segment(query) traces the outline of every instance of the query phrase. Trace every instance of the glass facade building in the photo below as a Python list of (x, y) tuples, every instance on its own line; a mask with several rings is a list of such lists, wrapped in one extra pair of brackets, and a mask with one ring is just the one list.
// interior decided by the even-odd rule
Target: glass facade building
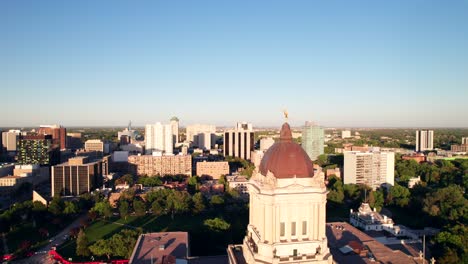
[(312, 122), (306, 122), (303, 128), (302, 133), (302, 147), (308, 155), (312, 161), (317, 159), (319, 155), (324, 154), (324, 128)]

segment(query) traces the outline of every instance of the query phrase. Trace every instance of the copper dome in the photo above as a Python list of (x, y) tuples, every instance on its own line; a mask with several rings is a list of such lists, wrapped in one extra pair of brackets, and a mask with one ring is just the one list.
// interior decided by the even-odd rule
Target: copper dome
[(265, 154), (260, 165), (260, 173), (266, 176), (269, 170), (273, 173), (276, 178), (288, 178), (299, 177), (297, 178), (313, 177), (314, 173), (313, 168), (313, 164), (307, 153), (303, 150), (301, 146), (293, 142), (290, 127), (288, 123), (284, 123), (281, 129), (280, 136), (280, 141), (271, 146)]

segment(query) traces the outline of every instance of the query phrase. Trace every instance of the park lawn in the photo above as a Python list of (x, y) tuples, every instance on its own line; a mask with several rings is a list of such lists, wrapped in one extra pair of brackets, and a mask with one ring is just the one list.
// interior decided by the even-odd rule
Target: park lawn
[[(85, 229), (89, 245), (93, 244), (100, 239), (106, 239), (119, 232), (124, 229), (141, 228), (144, 233), (157, 232), (184, 231), (189, 232), (191, 251), (191, 255), (197, 256), (225, 254), (228, 243), (240, 243), (245, 233), (248, 216), (235, 216), (239, 219), (232, 219), (233, 223), (231, 229), (226, 232), (216, 232), (208, 231), (204, 224), (204, 220), (218, 216), (212, 213), (203, 213), (205, 214), (193, 215), (188, 214), (180, 215), (175, 215), (173, 219), (168, 215), (159, 216), (147, 215), (142, 217), (130, 216), (125, 219), (121, 219), (115, 218), (107, 220), (96, 220)], [(57, 251), (66, 259), (71, 258), (76, 261), (81, 261), (90, 260), (89, 256), (84, 258), (76, 256), (76, 239), (71, 239), (59, 247)]]

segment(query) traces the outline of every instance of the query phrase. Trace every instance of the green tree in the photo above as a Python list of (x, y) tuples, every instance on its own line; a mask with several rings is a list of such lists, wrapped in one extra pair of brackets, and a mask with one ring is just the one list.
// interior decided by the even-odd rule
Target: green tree
[(405, 207), (409, 204), (410, 196), (411, 195), (409, 190), (407, 188), (397, 184), (396, 184), (390, 188), (390, 192), (389, 192), (393, 200), (392, 203), (399, 206), (400, 207)]
[(112, 209), (108, 201), (102, 201), (104, 202), (99, 202), (95, 204), (95, 205), (91, 210), (96, 212), (101, 216), (105, 218), (108, 218), (112, 216)]
[(133, 206), (136, 216), (144, 216), (146, 213), (146, 207), (144, 202), (137, 199), (136, 198), (133, 202)]
[(314, 162), (316, 163), (320, 166), (324, 166), (324, 165), (328, 164), (328, 155), (326, 154), (322, 154), (318, 156), (316, 161)]
[(77, 203), (72, 201), (65, 201), (64, 204), (64, 208), (63, 213), (67, 215), (76, 214), (80, 211), (79, 210)]
[(126, 201), (124, 200), (119, 203), (119, 209), (120, 217), (122, 217), (126, 220), (129, 214), (129, 203)]
[(205, 199), (202, 193), (199, 192), (192, 196), (193, 208), (193, 213), (197, 214), (202, 212), (204, 211), (206, 207), (205, 202), (206, 204)]
[(208, 227), (211, 230), (217, 232), (225, 231), (229, 229), (230, 228), (230, 224), (223, 219), (221, 218), (215, 218), (213, 219), (208, 219), (204, 221), (204, 225)]
[(160, 201), (159, 200), (155, 200), (155, 202), (154, 200), (151, 206), (152, 212), (152, 213), (157, 216), (159, 216), (163, 214), (164, 212), (164, 208)]
[(214, 207), (219, 207), (223, 205), (224, 203), (225, 202), (223, 197), (219, 195), (213, 195), (210, 200), (210, 204)]
[(88, 240), (84, 231), (82, 230), (84, 229), (80, 229), (80, 230), (77, 237), (76, 244), (76, 254), (79, 256), (89, 256), (90, 254), (90, 252), (88, 248)]
[(445, 227), (442, 232), (437, 234), (434, 239), (435, 244), (434, 249), (434, 254), (439, 257), (437, 259), (439, 263), (467, 263), (468, 257), (468, 227), (462, 224), (457, 224), (451, 227)]
[(116, 180), (115, 183), (116, 185), (121, 184), (127, 183), (128, 184), (131, 186), (132, 186), (134, 182), (134, 178), (133, 175), (129, 174), (126, 174)]
[(466, 222), (468, 217), (468, 200), (464, 196), (464, 191), (461, 186), (456, 185), (453, 185), (440, 189), (439, 189), (433, 193), (429, 193), (423, 202), (424, 205), (423, 210), (430, 215), (439, 217), (446, 221), (462, 221)]
[(50, 203), (49, 204), (49, 209), (48, 207), (49, 212), (50, 212), (54, 215), (58, 215), (62, 214), (62, 213), (64, 209), (64, 204), (60, 197), (54, 197)]
[(188, 193), (194, 194), (198, 188), (198, 177), (196, 176), (194, 176), (189, 178), (187, 184), (188, 184), (187, 189), (190, 192)]
[(101, 239), (89, 247), (89, 249), (94, 255), (101, 256), (107, 256), (108, 259), (110, 259), (114, 251), (111, 244), (110, 245), (109, 241), (102, 239)]
[(191, 198), (188, 192), (182, 191), (173, 191), (167, 198), (166, 209), (171, 212), (172, 219), (174, 216), (174, 214), (179, 214), (184, 213), (189, 211), (191, 203)]

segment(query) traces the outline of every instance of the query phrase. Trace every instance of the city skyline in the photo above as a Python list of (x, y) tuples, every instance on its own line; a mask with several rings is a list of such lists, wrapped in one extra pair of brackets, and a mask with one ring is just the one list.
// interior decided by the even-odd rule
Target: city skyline
[(0, 59), (0, 84), (3, 100), (0, 127), (29, 127), (44, 124), (61, 124), (67, 127), (80, 126), (125, 126), (128, 119), (138, 126), (160, 121), (165, 123), (173, 116), (180, 117), (182, 126), (199, 123), (233, 127), (237, 121), (248, 121), (257, 127), (276, 126), (284, 121), (281, 112), (286, 107), (290, 113), (289, 123), (296, 127), (311, 119), (325, 127), (412, 127), (417, 128), (468, 127), (468, 120), (461, 118), (460, 113), (468, 113), (468, 106), (465, 102), (468, 97), (468, 28), (459, 25), (468, 24), (467, 2), (440, 3), (435, 1), (415, 2), (396, 1), (377, 3), (371, 1), (314, 3), (309, 1), (296, 1), (292, 3), (269, 1), (222, 3), (215, 1), (202, 1), (182, 3), (168, 2), (143, 2), (138, 5), (113, 1), (62, 3), (58, 1), (31, 2), (5, 1), (0, 4)]

